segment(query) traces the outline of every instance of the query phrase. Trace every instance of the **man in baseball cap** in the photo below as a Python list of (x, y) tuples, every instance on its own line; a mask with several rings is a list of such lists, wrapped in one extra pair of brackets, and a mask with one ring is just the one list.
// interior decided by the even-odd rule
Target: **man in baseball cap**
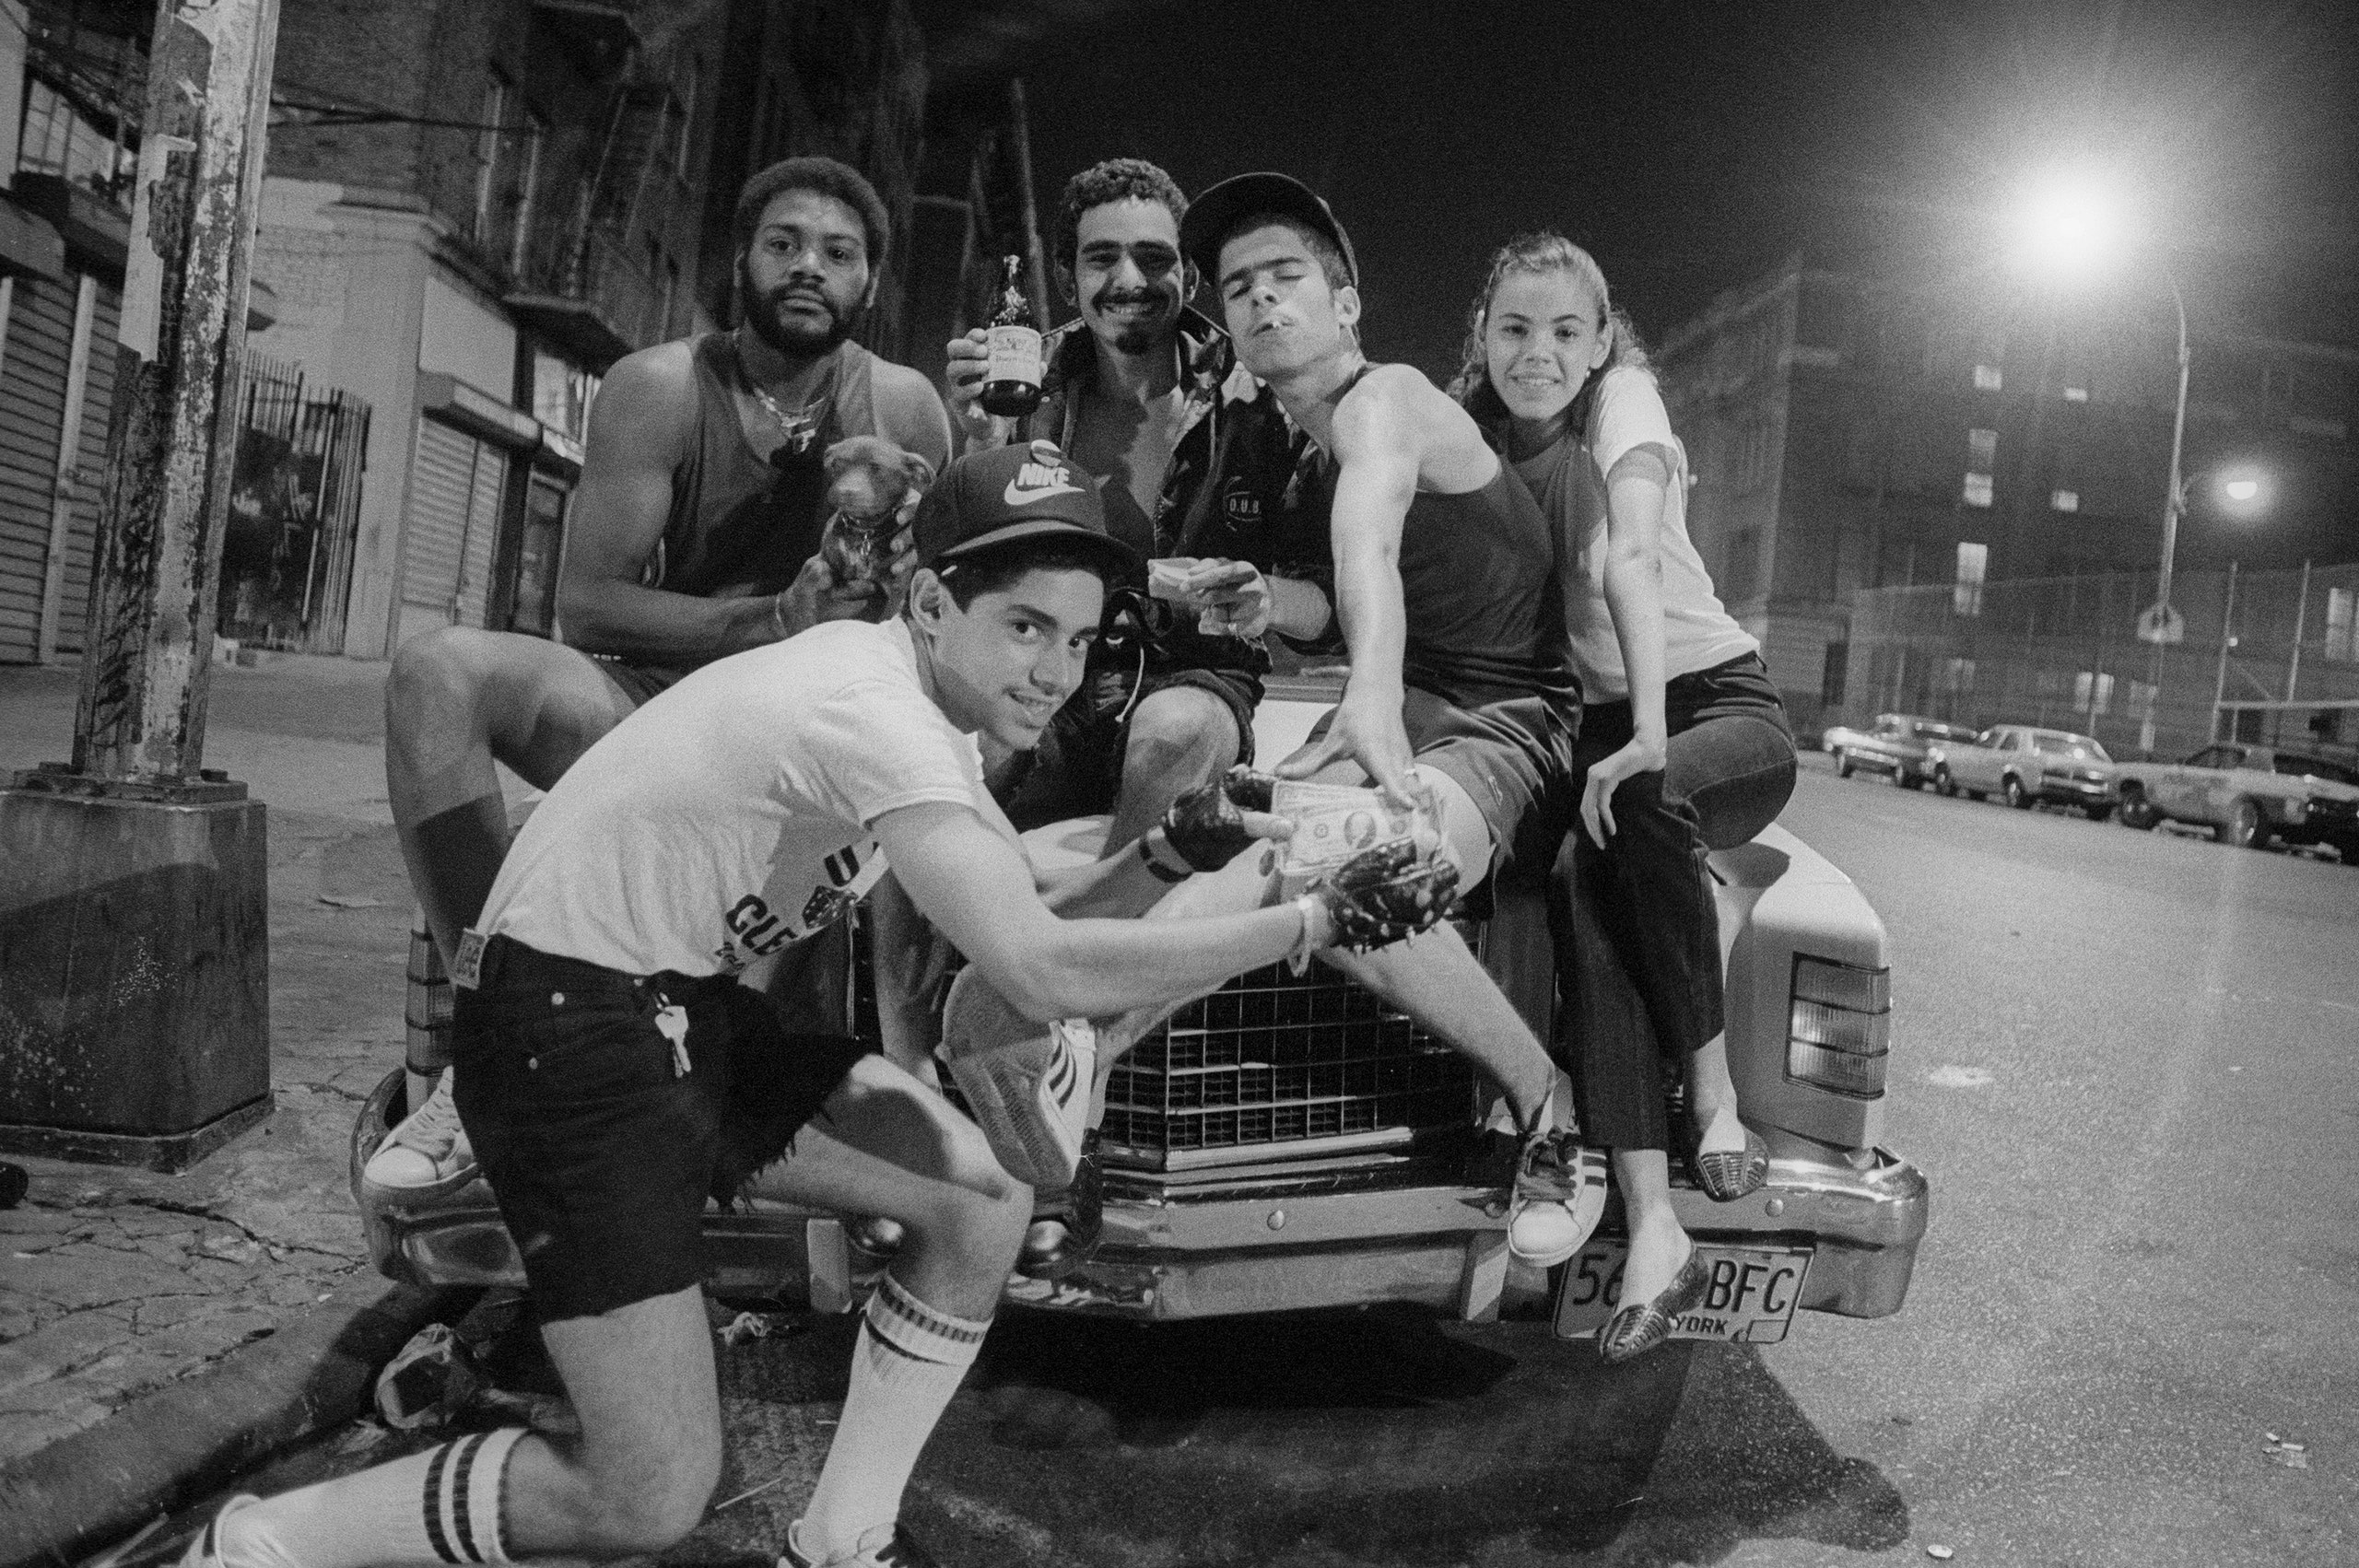
[[(1501, 461), (1469, 415), (1413, 366), (1370, 364), (1359, 345), (1360, 298), (1351, 242), (1325, 200), (1285, 174), (1260, 172), (1234, 177), (1202, 193), (1181, 224), (1181, 250), (1212, 285), (1240, 365), (1262, 380), (1322, 455), (1298, 498), (1301, 517), (1324, 517), (1333, 561), (1336, 613), (1350, 655), (1350, 674), (1339, 704), (1301, 750), (1274, 766), (1279, 778), (1373, 784), (1397, 802), (1426, 797), (1442, 824), (1443, 852), (1471, 889), (1516, 862), (1547, 868), (1579, 804), (1581, 773), (1572, 755), (1581, 701), (1560, 599), (1557, 534), (1520, 478)], [(1599, 1166), (1557, 1123), (1555, 1070), (1532, 1029), (1451, 930), (1427, 942), (1335, 961), (1481, 1066), (1504, 1093), (1523, 1144), (1510, 1194), (1509, 1253), (1543, 1268), (1571, 1258), (1587, 1240), (1605, 1200)], [(1238, 907), (1260, 891), (1231, 871), (1190, 891), (1191, 907)], [(1235, 880), (1226, 905), (1218, 883)]]
[(892, 866), (915, 909), (967, 957), (969, 981), (1017, 1020), (1085, 1019), (1166, 1002), (1301, 952), (1412, 934), (1448, 910), (1427, 887), (1413, 906), (1341, 881), (1292, 903), (1202, 920), (1080, 918), (1139, 914), (1197, 870), (1222, 867), (1276, 820), (1200, 802), (1121, 855), (1067, 872), (1037, 872), (982, 780), (976, 736), (1027, 746), (1073, 689), (1101, 619), (1105, 579), (1128, 556), (1108, 534), (1095, 481), (1041, 442), (952, 463), (916, 519), (920, 552), (904, 614), (881, 624), (842, 619), (700, 666), (625, 718), (563, 774), (510, 848), (479, 919), (457, 946), (454, 1103), (517, 1246), (546, 1344), (582, 1418), (575, 1442), (507, 1427), (270, 1499), (234, 1497), (188, 1546), (184, 1567), (649, 1556), (693, 1529), (721, 1473), (722, 1433), (701, 1282), (706, 1200), (751, 1188), (773, 1199), (896, 1220), (907, 1236), (863, 1313), (840, 1422), (814, 1493), (779, 1548), (786, 1568), (877, 1568), (929, 1561), (899, 1530), (898, 1505), (922, 1445), (977, 1353), (1032, 1214), (1032, 1193), (1007, 1171), (1027, 1131), (1073, 1138), (1089, 1102), (1088, 1025), (1013, 1040), (983, 1061), (999, 1129), (989, 1139), (910, 1067), (842, 1036), (793, 1033), (761, 986), (782, 954), (830, 928)]
[(1137, 554), (1109, 534), (1098, 480), (1076, 471), (1055, 444), (1039, 441), (980, 451), (951, 464), (921, 502), (914, 523), (918, 565), (929, 568), (1016, 540), (1065, 536), (1065, 542), (1097, 551), (1109, 569), (1137, 568)]
[(1283, 173), (1262, 171), (1235, 176), (1203, 192), (1189, 209), (1179, 231), (1183, 256), (1217, 287), (1220, 246), (1245, 220), (1260, 217), (1288, 221), (1307, 228), (1314, 238), (1314, 253), (1322, 249), (1332, 253), (1318, 258), (1329, 267), (1332, 287), (1357, 287), (1359, 281), (1355, 252), (1346, 232), (1325, 200), (1299, 181)]

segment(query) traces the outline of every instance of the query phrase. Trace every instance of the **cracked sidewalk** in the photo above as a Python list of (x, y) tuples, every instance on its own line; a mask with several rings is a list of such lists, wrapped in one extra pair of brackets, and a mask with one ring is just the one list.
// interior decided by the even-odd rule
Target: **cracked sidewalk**
[[(0, 1210), (0, 1469), (91, 1426), (136, 1398), (191, 1375), (243, 1345), (285, 1330), (344, 1284), (373, 1280), (346, 1180), (347, 1138), (361, 1100), (403, 1058), (404, 976), (410, 900), (383, 791), (381, 712), (384, 664), (289, 657), (214, 673), (205, 763), (245, 783), (268, 808), (273, 1116), (180, 1176), (9, 1155), (31, 1174), (30, 1192), (15, 1209)], [(0, 666), (0, 776), (69, 755), (76, 676), (74, 671)]]

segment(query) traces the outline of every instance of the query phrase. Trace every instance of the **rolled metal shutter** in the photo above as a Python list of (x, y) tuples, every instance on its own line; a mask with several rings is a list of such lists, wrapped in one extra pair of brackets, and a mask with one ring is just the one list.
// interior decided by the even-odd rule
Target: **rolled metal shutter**
[(437, 611), (450, 624), (483, 626), (508, 458), (499, 448), (433, 419), (420, 417), (405, 537), (402, 595), (404, 603)]
[(87, 622), (117, 359), (117, 333), (121, 299), (120, 290), (101, 280), (96, 290), (79, 444), (77, 482), (74, 486), (63, 591), (60, 599), (56, 647), (60, 652), (80, 652), (84, 647)]
[(38, 657), (38, 642), (74, 313), (74, 290), (46, 278), (19, 277), (15, 281), (4, 349), (0, 349), (0, 661), (29, 661)]

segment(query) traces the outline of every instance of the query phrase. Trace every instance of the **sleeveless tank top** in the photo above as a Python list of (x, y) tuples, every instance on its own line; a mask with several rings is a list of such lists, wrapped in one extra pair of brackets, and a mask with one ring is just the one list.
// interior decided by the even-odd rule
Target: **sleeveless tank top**
[(798, 453), (783, 444), (767, 461), (749, 446), (738, 414), (737, 394), (752, 395), (730, 333), (716, 332), (692, 339), (691, 350), (698, 400), (696, 427), (687, 461), (674, 472), (672, 502), (662, 538), (644, 575), (647, 585), (698, 597), (773, 594), (788, 586), (819, 545), (826, 517), (823, 458), (827, 448), (851, 435), (884, 435), (873, 398), (873, 354), (850, 341), (833, 350), (834, 363), (807, 408), (817, 415), (816, 434)]
[(1477, 490), (1451, 495), (1417, 493), (1403, 523), (1400, 560), (1407, 624), (1403, 680), (1465, 708), (1533, 695), (1578, 708), (1580, 689), (1570, 657), (1554, 531), (1522, 481), (1503, 462), (1491, 481)]
[[(1556, 532), (1520, 478), (1503, 460), (1491, 481), (1475, 490), (1456, 494), (1416, 493), (1403, 521), (1399, 560), (1405, 611), (1404, 683), (1464, 708), (1537, 696), (1563, 708), (1578, 710), (1581, 689), (1571, 661)], [(1321, 512), (1331, 515), (1335, 473), (1325, 464), (1318, 488)]]

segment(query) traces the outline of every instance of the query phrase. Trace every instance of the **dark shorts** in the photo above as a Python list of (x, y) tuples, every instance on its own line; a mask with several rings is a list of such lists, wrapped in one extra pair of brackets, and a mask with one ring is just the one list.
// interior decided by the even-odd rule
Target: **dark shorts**
[(619, 659), (591, 655), (599, 669), (634, 708), (641, 706), (690, 673), (687, 668), (658, 666), (630, 662)]
[[(592, 1316), (690, 1287), (702, 1277), (702, 1217), (710, 1198), (727, 1203), (754, 1172), (779, 1156), (867, 1047), (845, 1036), (788, 1034), (767, 999), (731, 979), (631, 976), (494, 937), (485, 954), (479, 989), (457, 991), (454, 1102), (522, 1261), (536, 1312), (544, 1322)], [(673, 1042), (657, 1027), (657, 1013), (669, 1001), (687, 1010), (687, 1073), (678, 1072)]]
[[(1490, 829), (1495, 873), (1520, 861), (1547, 866), (1578, 808), (1576, 747), (1580, 730), (1579, 715), (1539, 696), (1522, 697), (1461, 708), (1432, 693), (1412, 687), (1404, 695), (1402, 719), (1416, 763), (1448, 775), (1466, 790)], [(1332, 720), (1332, 713), (1313, 725), (1311, 738), (1323, 736)]]
[[(1051, 823), (1115, 811), (1134, 705), (1127, 679), (1092, 682), (1058, 711), (1039, 745), (994, 784), (994, 795), (1019, 832)], [(1254, 754), (1253, 712), (1262, 692), (1259, 679), (1241, 672), (1191, 668), (1147, 674), (1139, 685), (1139, 701), (1172, 687), (1191, 687), (1210, 693), (1228, 709), (1239, 738), (1238, 764), (1251, 763)]]

